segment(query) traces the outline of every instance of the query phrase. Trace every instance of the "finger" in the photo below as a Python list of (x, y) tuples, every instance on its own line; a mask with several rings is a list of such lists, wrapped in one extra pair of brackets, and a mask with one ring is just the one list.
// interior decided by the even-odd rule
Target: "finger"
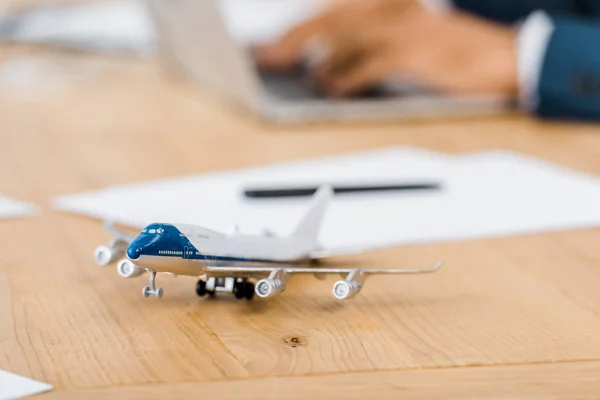
[(261, 66), (272, 69), (287, 69), (292, 67), (300, 61), (304, 56), (308, 46), (315, 39), (324, 36), (327, 30), (327, 21), (329, 14), (319, 16), (300, 25), (292, 29), (279, 40), (275, 43), (256, 47), (253, 50), (253, 55), (257, 63)]
[[(305, 57), (314, 57), (314, 47), (323, 47), (323, 43), (328, 42), (331, 36), (356, 32), (357, 26), (370, 24), (365, 19), (368, 15), (370, 9), (374, 8), (372, 0), (355, 0), (349, 1), (345, 0), (334, 2), (324, 11), (310, 20), (293, 28), (278, 41), (269, 45), (259, 46), (253, 50), (253, 54), (258, 64), (266, 68), (279, 69), (288, 69)], [(323, 56), (318, 53), (317, 58)]]
[[(387, 53), (391, 56), (398, 53), (405, 53), (407, 45), (415, 41), (410, 35), (403, 34), (403, 30), (398, 28), (397, 22), (364, 27), (366, 29), (350, 32), (337, 32), (328, 38), (328, 52), (327, 56), (314, 72), (315, 77), (320, 80), (329, 80), (348, 73), (368, 60), (380, 57), (381, 54)], [(389, 62), (393, 62), (392, 57)]]
[(326, 92), (335, 97), (352, 95), (386, 79), (394, 70), (393, 60), (383, 54), (372, 55), (363, 57), (361, 61), (356, 63), (342, 72), (325, 81), (324, 86)]
[(359, 47), (348, 44), (350, 43), (338, 42), (329, 45), (326, 55), (314, 69), (312, 73), (313, 77), (316, 81), (327, 81), (343, 73), (361, 60), (364, 56), (364, 51)]
[(319, 64), (314, 67), (312, 75), (318, 81), (325, 81), (344, 73), (359, 63), (377, 49), (379, 45), (374, 39), (373, 35), (369, 34), (369, 28), (358, 32), (332, 35), (326, 44), (327, 51)]
[(315, 63), (309, 66), (310, 75), (309, 76), (309, 82), (315, 91), (324, 93), (323, 86), (323, 82), (328, 82), (330, 78), (336, 76), (344, 71), (361, 58), (358, 54), (360, 51), (358, 47), (352, 45), (350, 40), (331, 40), (323, 46), (328, 50), (321, 53), (321, 58)]

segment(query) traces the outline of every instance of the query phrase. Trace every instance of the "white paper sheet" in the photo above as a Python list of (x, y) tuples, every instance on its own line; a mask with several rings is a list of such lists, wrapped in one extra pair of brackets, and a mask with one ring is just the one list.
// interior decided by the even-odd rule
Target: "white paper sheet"
[[(297, 184), (320, 182), (325, 178), (331, 182), (385, 182), (390, 180), (408, 182), (412, 180), (435, 179), (442, 169), (437, 154), (413, 149), (385, 149), (377, 151), (239, 170), (196, 175), (128, 186), (114, 187), (95, 192), (57, 198), (54, 203), (57, 208), (111, 220), (135, 227), (141, 227), (151, 222), (160, 221), (196, 223), (214, 229), (227, 231), (237, 224), (244, 232), (261, 232), (264, 227), (281, 233), (290, 231), (306, 209), (309, 199), (299, 199), (252, 201), (244, 198), (241, 193), (242, 188), (248, 185), (259, 185), (267, 183)], [(383, 159), (390, 161), (382, 163)]]
[(37, 211), (37, 207), (33, 205), (20, 201), (19, 201), (0, 195), (0, 218), (9, 218), (27, 216), (33, 214)]
[(248, 185), (270, 183), (296, 184), (325, 182), (344, 183), (438, 180), (445, 186), (441, 192), (358, 194), (336, 196), (327, 212), (320, 238), (322, 244), (327, 248), (351, 246), (424, 243), (457, 240), (595, 226), (600, 224), (600, 179), (510, 152), (496, 151), (460, 156), (448, 156), (406, 148), (392, 148), (384, 150), (234, 171), (227, 171), (120, 187), (56, 199), (55, 206), (60, 209), (111, 220), (139, 228), (153, 222), (174, 222), (191, 223), (226, 232), (238, 223), (242, 231), (256, 233), (268, 228), (280, 234), (290, 233), (306, 208), (309, 199), (245, 199), (240, 192)]
[(8, 400), (17, 399), (37, 394), (48, 391), (52, 389), (51, 385), (20, 376), (15, 374), (0, 370), (0, 400)]

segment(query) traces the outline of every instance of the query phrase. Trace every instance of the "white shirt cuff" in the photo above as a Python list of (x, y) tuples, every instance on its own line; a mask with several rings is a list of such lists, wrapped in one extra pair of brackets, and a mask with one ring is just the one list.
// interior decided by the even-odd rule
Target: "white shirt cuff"
[(536, 11), (527, 17), (526, 19), (518, 29), (517, 46), (517, 66), (519, 85), (519, 99), (522, 106), (529, 110), (534, 110), (537, 106), (539, 101), (538, 96), (538, 85), (542, 69), (542, 66), (548, 43), (554, 30), (554, 24), (547, 14), (541, 11)]
[(418, 0), (424, 8), (432, 12), (437, 13), (443, 13), (449, 11), (453, 8), (452, 0)]

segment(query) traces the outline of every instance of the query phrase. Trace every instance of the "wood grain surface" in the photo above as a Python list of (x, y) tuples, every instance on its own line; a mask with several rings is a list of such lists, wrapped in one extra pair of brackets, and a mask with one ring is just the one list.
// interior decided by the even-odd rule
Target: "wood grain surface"
[[(95, 247), (110, 238), (97, 221), (54, 211), (49, 207), (54, 196), (167, 177), (399, 145), (417, 146), (453, 154), (489, 149), (512, 149), (579, 170), (600, 174), (600, 128), (592, 125), (542, 122), (520, 114), (489, 118), (462, 118), (280, 126), (269, 125), (228, 104), (161, 72), (154, 60), (116, 59), (18, 46), (0, 46), (0, 193), (42, 205), (39, 216), (0, 222), (0, 368), (53, 384), (56, 390), (39, 398), (181, 398), (207, 396), (211, 398), (362, 398), (373, 394), (383, 398), (598, 398), (600, 394), (600, 290), (600, 229), (591, 229), (393, 248), (339, 260), (341, 264), (384, 267), (427, 266), (442, 258), (447, 264), (438, 274), (397, 279), (372, 278), (359, 297), (347, 302), (337, 302), (330, 294), (333, 278), (322, 281), (299, 276), (282, 297), (270, 302), (243, 303), (225, 298), (214, 302), (196, 297), (193, 278), (160, 276), (160, 284), (168, 295), (161, 300), (141, 298), (145, 278), (122, 280), (112, 267), (98, 268), (91, 257)], [(11, 66), (27, 64), (34, 73), (22, 79), (8, 79)]]

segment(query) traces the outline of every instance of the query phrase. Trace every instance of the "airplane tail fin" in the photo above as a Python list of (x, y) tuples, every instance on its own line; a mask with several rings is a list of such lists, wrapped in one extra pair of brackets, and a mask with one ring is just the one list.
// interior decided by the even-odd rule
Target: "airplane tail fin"
[(308, 211), (297, 226), (291, 237), (309, 239), (316, 239), (320, 230), (322, 221), (327, 207), (334, 194), (333, 189), (330, 185), (321, 185), (313, 196), (311, 205)]

